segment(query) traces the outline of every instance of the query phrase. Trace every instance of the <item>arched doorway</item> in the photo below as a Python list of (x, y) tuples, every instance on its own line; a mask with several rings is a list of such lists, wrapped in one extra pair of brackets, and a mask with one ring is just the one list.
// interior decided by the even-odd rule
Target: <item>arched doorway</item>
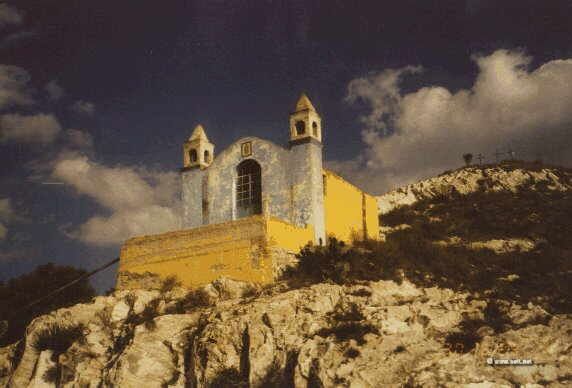
[(237, 217), (240, 218), (262, 213), (261, 172), (261, 166), (254, 160), (248, 159), (241, 162), (237, 167), (236, 194), (236, 201)]

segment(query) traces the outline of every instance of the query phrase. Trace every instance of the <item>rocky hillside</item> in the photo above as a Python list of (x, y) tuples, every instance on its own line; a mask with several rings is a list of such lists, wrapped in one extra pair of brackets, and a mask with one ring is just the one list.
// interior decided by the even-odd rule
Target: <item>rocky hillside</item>
[(572, 170), (559, 167), (553, 167), (519, 161), (505, 161), (497, 165), (473, 166), (445, 172), (439, 176), (408, 185), (389, 192), (378, 197), (378, 206), (382, 215), (400, 206), (411, 205), (422, 199), (433, 199), (448, 196), (452, 193), (467, 194), (478, 192), (516, 192), (523, 189), (529, 190), (544, 189), (559, 191), (568, 191), (572, 189)]
[(39, 317), (30, 324), (23, 339), (0, 350), (0, 386), (19, 387), (321, 387), (438, 386), (511, 387), (522, 383), (532, 386), (571, 386), (572, 380), (572, 204), (570, 170), (507, 165), (461, 169), (401, 190), (404, 200), (395, 192), (379, 200), (389, 204), (381, 216), (384, 239), (348, 245), (335, 241), (326, 247), (307, 247), (299, 254), (300, 265), (285, 274), (284, 280), (268, 288), (221, 279), (196, 291), (183, 290), (171, 278), (157, 290), (118, 292)]
[[(571, 382), (572, 361), (570, 355), (572, 321), (563, 315), (552, 315), (537, 306), (503, 303), (500, 307), (506, 315), (506, 321), (496, 319), (495, 309), (500, 308), (468, 294), (436, 287), (420, 288), (407, 281), (398, 284), (392, 281), (364, 282), (352, 285), (318, 284), (294, 290), (257, 290), (239, 283), (219, 281), (204, 292), (186, 296), (184, 290), (121, 292), (113, 296), (95, 298), (93, 302), (59, 310), (35, 320), (28, 329), (25, 340), (0, 350), (1, 384), (12, 387), (53, 387), (57, 385), (72, 387), (139, 387), (143, 382), (145, 387), (262, 387), (273, 386), (296, 387), (337, 386), (376, 387), (386, 384), (403, 384), (409, 386), (426, 386), (470, 384), (477, 386), (510, 386), (515, 383), (552, 383), (563, 386)], [(533, 366), (496, 366), (487, 364), (487, 358), (533, 360)], [(215, 302), (217, 306), (204, 306)]]

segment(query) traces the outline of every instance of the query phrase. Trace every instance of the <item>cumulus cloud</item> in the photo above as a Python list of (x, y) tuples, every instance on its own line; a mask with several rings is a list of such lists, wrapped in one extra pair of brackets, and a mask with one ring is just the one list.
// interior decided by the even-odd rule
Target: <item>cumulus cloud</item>
[(81, 101), (77, 101), (70, 107), (74, 112), (91, 116), (95, 113), (95, 106), (92, 102), (83, 101), (79, 100)]
[(53, 101), (59, 100), (61, 98), (65, 95), (65, 92), (63, 88), (54, 80), (52, 80), (45, 85), (45, 90), (47, 94), (49, 99)]
[(12, 24), (14, 25), (22, 23), (23, 19), (22, 13), (17, 9), (8, 5), (4, 4), (0, 4), (0, 27), (4, 27), (4, 26)]
[(109, 167), (96, 163), (81, 155), (69, 154), (56, 162), (53, 172), (54, 178), (72, 186), (79, 194), (87, 196), (106, 209), (107, 214), (92, 217), (71, 234), (80, 240), (90, 244), (103, 246), (120, 244), (128, 238), (137, 235), (153, 234), (178, 229), (180, 224), (177, 208), (178, 181), (176, 173), (165, 173), (125, 167)]
[(533, 70), (529, 70), (531, 58), (519, 51), (498, 50), (487, 56), (473, 56), (479, 71), (472, 87), (453, 92), (445, 87), (436, 85), (424, 87), (410, 93), (400, 91), (400, 79), (412, 73), (417, 73), (422, 69), (409, 66), (401, 69), (389, 70), (351, 81), (348, 86), (347, 102), (352, 103), (363, 103), (370, 111), (361, 118), (363, 124), (362, 139), (367, 147), (359, 158), (349, 161), (334, 161), (329, 163), (330, 167), (360, 183), (369, 189), (378, 192), (441, 172), (445, 169), (459, 166), (462, 162), (461, 155), (466, 152), (486, 154), (490, 162), (496, 148), (511, 145), (523, 151), (517, 157), (532, 159), (540, 156), (549, 157), (559, 150), (559, 163), (572, 164), (572, 59), (552, 60)]
[(61, 127), (57, 119), (51, 114), (46, 114), (40, 113), (34, 115), (6, 114), (0, 117), (0, 141), (7, 141), (33, 143), (48, 143), (53, 141), (61, 130)]
[(0, 109), (12, 106), (30, 105), (34, 103), (27, 85), (30, 79), (28, 72), (21, 68), (16, 66), (0, 65)]

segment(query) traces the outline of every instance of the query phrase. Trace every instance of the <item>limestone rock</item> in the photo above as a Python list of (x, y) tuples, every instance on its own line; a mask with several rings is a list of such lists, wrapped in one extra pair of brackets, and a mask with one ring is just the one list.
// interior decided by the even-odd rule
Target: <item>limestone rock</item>
[[(496, 387), (516, 384), (570, 385), (572, 320), (569, 315), (550, 315), (536, 305), (505, 304), (508, 323), (502, 332), (486, 324), (484, 311), (489, 301), (438, 287), (420, 288), (405, 279), (399, 284), (392, 281), (365, 282), (352, 285), (321, 284), (266, 294), (252, 294), (248, 285), (223, 279), (205, 288), (218, 296), (215, 306), (199, 307), (181, 314), (167, 314), (167, 307), (185, 296), (184, 290), (175, 289), (165, 293), (136, 290), (95, 298), (93, 302), (58, 310), (34, 320), (28, 328), (24, 342), (0, 349), (0, 384), (11, 387), (53, 387), (53, 383), (45, 379), (46, 371), (56, 368), (64, 387), (94, 387), (105, 386), (138, 387), (187, 386), (206, 387), (230, 384), (255, 387), (284, 386), (305, 387), (309, 385), (361, 387), (374, 387), (386, 385)], [(83, 327), (67, 348), (56, 349), (37, 348), (37, 339), (47, 335), (46, 327)], [(533, 359), (533, 365), (495, 367), (486, 362), (490, 359)], [(450, 344), (456, 338), (473, 340), (460, 350)], [(466, 321), (477, 322), (468, 329), (464, 326)], [(18, 348), (23, 350), (22, 356), (16, 356)]]
[(543, 168), (538, 171), (522, 168), (506, 169), (501, 166), (485, 167), (470, 167), (464, 168), (402, 187), (377, 197), (380, 214), (385, 214), (400, 206), (411, 205), (423, 199), (428, 199), (443, 196), (449, 196), (455, 193), (462, 194), (468, 194), (482, 190), (489, 192), (509, 191), (514, 192), (525, 186), (530, 186), (533, 191), (538, 187), (545, 189), (559, 191), (568, 191), (572, 189), (571, 183), (572, 174), (549, 168)]

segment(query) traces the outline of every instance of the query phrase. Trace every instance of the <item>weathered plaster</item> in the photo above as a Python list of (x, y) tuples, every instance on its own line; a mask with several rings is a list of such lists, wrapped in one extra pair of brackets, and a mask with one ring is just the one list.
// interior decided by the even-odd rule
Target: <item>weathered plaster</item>
[[(203, 191), (201, 185), (207, 176), (208, 208), (208, 224), (216, 224), (236, 219), (235, 197), (236, 167), (244, 159), (253, 159), (259, 163), (261, 168), (263, 206), (269, 216), (276, 217), (300, 227), (312, 225), (316, 232), (316, 240), (325, 238), (323, 222), (322, 154), (321, 145), (313, 143), (298, 144), (287, 149), (265, 140), (254, 137), (246, 137), (237, 141), (216, 157), (208, 168), (182, 171), (183, 226), (192, 228), (203, 224)], [(241, 155), (241, 143), (252, 142), (252, 154), (246, 158)]]
[(261, 216), (253, 216), (239, 220), (157, 235), (132, 238), (122, 246), (117, 288), (144, 288), (148, 283), (147, 278), (151, 273), (163, 279), (174, 274), (185, 286), (193, 287), (208, 283), (222, 276), (234, 279), (262, 283), (269, 283), (275, 280), (282, 268), (293, 260), (296, 253), (313, 238), (313, 228), (298, 228), (278, 219)]
[[(273, 282), (284, 268), (296, 261), (295, 254), (308, 242), (316, 244), (326, 243), (326, 235), (349, 241), (366, 238), (378, 238), (379, 230), (376, 200), (333, 173), (323, 169), (321, 120), (308, 98), (303, 95), (298, 102), (296, 110), (290, 117), (290, 141), (287, 148), (256, 137), (245, 137), (233, 143), (224, 151), (205, 162), (198, 161), (193, 165), (188, 156), (189, 146), (201, 151), (214, 149), (202, 127), (198, 126), (184, 146), (184, 167), (181, 171), (183, 223), (185, 230), (158, 235), (133, 238), (124, 244), (121, 254), (118, 288), (144, 287), (143, 277), (153, 273), (161, 278), (175, 274), (185, 285), (193, 287), (210, 282), (221, 276), (260, 283)], [(236, 196), (237, 166), (245, 159), (254, 159), (261, 168), (262, 215), (237, 219)], [(305, 121), (306, 133), (297, 133), (296, 121)], [(252, 151), (243, 155), (242, 144), (249, 142)], [(311, 131), (315, 122), (316, 132)]]

